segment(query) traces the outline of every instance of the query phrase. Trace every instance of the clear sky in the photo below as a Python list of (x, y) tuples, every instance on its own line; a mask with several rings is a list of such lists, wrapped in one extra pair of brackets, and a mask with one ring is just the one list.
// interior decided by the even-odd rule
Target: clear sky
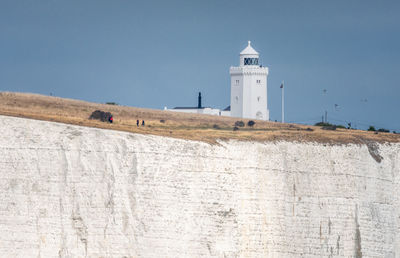
[(400, 84), (400, 1), (338, 0), (333, 1), (323, 0), (263, 0), (184, 0), (180, 1), (84, 0), (0, 0), (0, 90), (37, 93), (97, 102), (113, 101), (123, 105), (160, 109), (167, 107), (196, 105), (198, 91), (202, 92), (204, 105), (223, 109), (230, 104), (230, 86), (229, 67), (239, 65), (239, 51), (246, 47), (248, 39), (252, 41), (252, 45), (260, 54), (261, 63), (270, 69), (268, 80), (268, 97), (271, 120), (281, 120), (281, 93), (279, 88), (281, 81), (285, 81), (285, 121), (312, 124), (321, 120), (323, 113), (327, 109), (329, 122), (344, 124), (349, 121), (357, 128), (366, 129), (369, 125), (400, 131)]

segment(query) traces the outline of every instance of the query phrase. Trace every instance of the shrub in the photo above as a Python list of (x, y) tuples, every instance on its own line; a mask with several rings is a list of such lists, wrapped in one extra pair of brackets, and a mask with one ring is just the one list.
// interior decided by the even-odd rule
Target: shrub
[(319, 122), (314, 125), (316, 126), (332, 126), (332, 124), (323, 122)]
[(165, 123), (165, 121), (166, 120), (162, 119), (161, 118), (160, 123)]
[(119, 105), (115, 102), (107, 102), (104, 104), (111, 105)]
[(239, 130), (239, 129), (236, 125), (233, 129), (233, 131), (235, 131)]
[(373, 126), (369, 126), (368, 131), (376, 131), (375, 127)]
[(248, 121), (247, 125), (251, 127), (255, 125), (255, 122), (253, 120), (249, 120), (251, 121)]
[(89, 118), (90, 119), (100, 120), (100, 121), (104, 122), (109, 121), (109, 118), (113, 115), (109, 112), (105, 112), (100, 110), (97, 110), (93, 112), (92, 113)]
[[(337, 125), (323, 122), (319, 122), (315, 124), (315, 126), (319, 126), (324, 127), (321, 129), (328, 130), (336, 130), (338, 128), (346, 129), (347, 128), (346, 127), (342, 125)], [(350, 129), (350, 125), (349, 127), (347, 129)]]
[(214, 124), (213, 127), (215, 129), (220, 129), (220, 126), (216, 124)]
[(337, 126), (336, 128), (336, 125), (331, 125), (327, 126), (323, 126), (322, 129), (325, 130), (336, 130)]
[(391, 131), (383, 128), (381, 128), (377, 130), (379, 131), (377, 132), (389, 132)]
[(243, 121), (236, 121), (235, 123), (235, 127), (244, 127), (244, 125), (245, 125)]

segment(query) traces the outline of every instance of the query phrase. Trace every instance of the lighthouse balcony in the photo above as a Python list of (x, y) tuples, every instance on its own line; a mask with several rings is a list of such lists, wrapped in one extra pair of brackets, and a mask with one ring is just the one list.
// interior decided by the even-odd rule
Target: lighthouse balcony
[(249, 75), (268, 75), (268, 67), (252, 66), (241, 66), (237, 67), (230, 67), (230, 74), (233, 75), (244, 75), (242, 74)]

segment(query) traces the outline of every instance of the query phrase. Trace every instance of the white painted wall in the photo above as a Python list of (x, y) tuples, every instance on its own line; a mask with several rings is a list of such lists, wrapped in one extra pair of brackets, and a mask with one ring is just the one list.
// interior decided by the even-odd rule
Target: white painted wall
[(225, 111), (221, 110), (220, 112), (221, 116), (231, 116), (231, 112), (229, 111)]
[(185, 113), (192, 113), (197, 114), (201, 113), (199, 111), (199, 109), (170, 109), (166, 108), (163, 110), (168, 111), (178, 112)]
[(210, 108), (203, 108), (201, 112), (201, 114), (216, 115), (221, 115), (220, 113), (220, 109)]
[(244, 78), (239, 67), (232, 67), (230, 68), (231, 82), (231, 99), (230, 103), (231, 109), (231, 116), (240, 118), (243, 117), (243, 90)]
[(208, 108), (196, 109), (172, 109), (164, 108), (165, 111), (169, 111), (187, 113), (203, 114), (212, 115), (225, 115), (229, 114), (224, 111), (219, 110), (221, 109), (210, 108), (206, 107)]

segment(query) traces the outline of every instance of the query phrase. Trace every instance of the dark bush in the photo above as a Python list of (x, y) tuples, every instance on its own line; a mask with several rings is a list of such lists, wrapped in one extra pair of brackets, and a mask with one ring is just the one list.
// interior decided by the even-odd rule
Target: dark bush
[(316, 126), (332, 126), (332, 124), (323, 122), (319, 122), (314, 125)]
[(255, 122), (253, 120), (249, 120), (251, 121), (248, 121), (247, 125), (251, 127), (255, 125)]
[(336, 125), (331, 125), (327, 126), (324, 126), (320, 129), (327, 130), (336, 130), (337, 126), (336, 128)]
[(389, 132), (391, 131), (383, 128), (381, 128), (377, 130), (379, 131), (377, 132)]
[(313, 129), (308, 127), (306, 130), (307, 131), (315, 131)]
[(236, 125), (233, 129), (233, 131), (238, 131), (239, 129)]
[(220, 129), (220, 126), (216, 124), (214, 124), (213, 127), (215, 129)]
[[(342, 125), (338, 125), (332, 124), (325, 122), (319, 122), (314, 125), (316, 126), (320, 126), (324, 127), (321, 129), (328, 130), (336, 130), (338, 128), (346, 129), (346, 127)], [(351, 129), (349, 128), (351, 127), (347, 128), (347, 129)]]
[(375, 127), (373, 126), (369, 126), (368, 131), (376, 131)]
[(109, 118), (113, 115), (109, 112), (105, 112), (100, 110), (97, 110), (93, 112), (92, 113), (89, 118), (90, 119), (101, 120), (99, 121), (105, 122), (109, 121)]
[(245, 125), (243, 121), (236, 121), (235, 123), (235, 127), (244, 127)]
[(111, 105), (119, 105), (115, 102), (107, 102), (104, 104)]
[(166, 120), (162, 119), (161, 118), (160, 123), (165, 123), (165, 121)]

